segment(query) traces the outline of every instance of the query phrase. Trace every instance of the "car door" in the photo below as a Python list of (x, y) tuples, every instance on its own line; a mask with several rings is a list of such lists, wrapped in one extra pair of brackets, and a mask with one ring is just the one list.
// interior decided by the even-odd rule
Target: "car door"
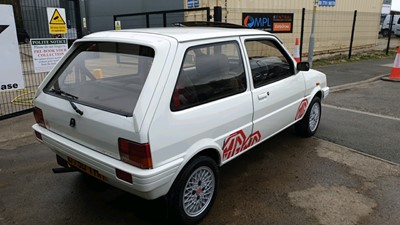
[(268, 138), (294, 123), (299, 106), (304, 97), (305, 85), (304, 78), (302, 72), (297, 72), (294, 61), (276, 38), (272, 36), (268, 37), (242, 37), (242, 43), (246, 50), (246, 56), (248, 59), (248, 65), (251, 76), (252, 86), (252, 93), (254, 112), (253, 119), (254, 125), (253, 132), (260, 132), (261, 136), (261, 140)]

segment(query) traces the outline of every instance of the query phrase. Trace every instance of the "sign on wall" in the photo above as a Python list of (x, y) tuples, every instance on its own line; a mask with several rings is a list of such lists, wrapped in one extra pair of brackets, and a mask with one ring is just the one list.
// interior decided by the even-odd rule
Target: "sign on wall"
[(49, 29), (49, 33), (52, 34), (63, 34), (67, 33), (67, 26), (65, 21), (66, 21), (65, 9), (63, 8), (47, 8), (47, 12)]
[(0, 5), (0, 41), (1, 45), (0, 58), (0, 92), (21, 89), (25, 88), (19, 51), (18, 40), (17, 41), (16, 29), (13, 12), (13, 9), (11, 5)]
[(242, 13), (242, 24), (246, 27), (265, 30), (266, 31), (274, 33), (292, 33), (293, 27), (293, 13)]
[(327, 7), (331, 7), (336, 6), (336, 0), (319, 0), (319, 2), (318, 6)]
[(190, 9), (195, 8), (199, 8), (200, 6), (200, 0), (187, 0), (187, 8)]
[(121, 21), (115, 21), (114, 24), (115, 22), (114, 27), (115, 25), (115, 30), (121, 30)]
[(31, 39), (32, 53), (33, 60), (35, 73), (48, 72), (52, 70), (57, 63), (64, 55), (68, 49), (67, 39), (55, 38), (53, 39)]

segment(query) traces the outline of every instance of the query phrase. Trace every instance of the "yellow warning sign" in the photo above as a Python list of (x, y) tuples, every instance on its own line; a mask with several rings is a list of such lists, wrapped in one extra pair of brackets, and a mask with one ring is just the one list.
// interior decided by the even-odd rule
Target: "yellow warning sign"
[(115, 30), (121, 30), (121, 22), (119, 21), (115, 21)]
[(67, 26), (65, 22), (65, 9), (61, 8), (47, 8), (47, 12), (49, 20), (49, 33), (52, 34), (63, 34), (67, 33)]
[(60, 14), (57, 9), (55, 9), (50, 21), (50, 24), (58, 24), (65, 25), (65, 22)]

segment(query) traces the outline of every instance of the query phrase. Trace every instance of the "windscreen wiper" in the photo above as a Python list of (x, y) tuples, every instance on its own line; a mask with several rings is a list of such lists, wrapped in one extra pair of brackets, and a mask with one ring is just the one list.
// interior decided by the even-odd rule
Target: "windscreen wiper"
[(69, 93), (66, 92), (59, 89), (54, 89), (54, 88), (49, 91), (52, 92), (56, 94), (58, 94), (62, 96), (67, 97), (74, 99), (78, 99), (78, 97)]
[[(74, 99), (78, 99), (78, 97), (69, 93), (66, 92), (59, 89), (54, 89), (54, 88), (49, 91), (52, 92), (68, 98)], [(75, 111), (76, 112), (80, 115), (82, 116), (83, 115), (83, 111), (81, 111), (70, 99), (69, 104), (70, 102), (71, 106)]]

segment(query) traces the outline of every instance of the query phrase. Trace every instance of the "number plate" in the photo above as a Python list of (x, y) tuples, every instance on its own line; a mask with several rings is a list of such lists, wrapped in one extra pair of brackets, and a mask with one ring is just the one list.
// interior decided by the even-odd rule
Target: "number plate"
[(86, 173), (100, 180), (105, 181), (106, 181), (106, 177), (98, 172), (98, 171), (76, 160), (69, 157), (67, 157), (68, 163), (72, 166), (73, 166)]

